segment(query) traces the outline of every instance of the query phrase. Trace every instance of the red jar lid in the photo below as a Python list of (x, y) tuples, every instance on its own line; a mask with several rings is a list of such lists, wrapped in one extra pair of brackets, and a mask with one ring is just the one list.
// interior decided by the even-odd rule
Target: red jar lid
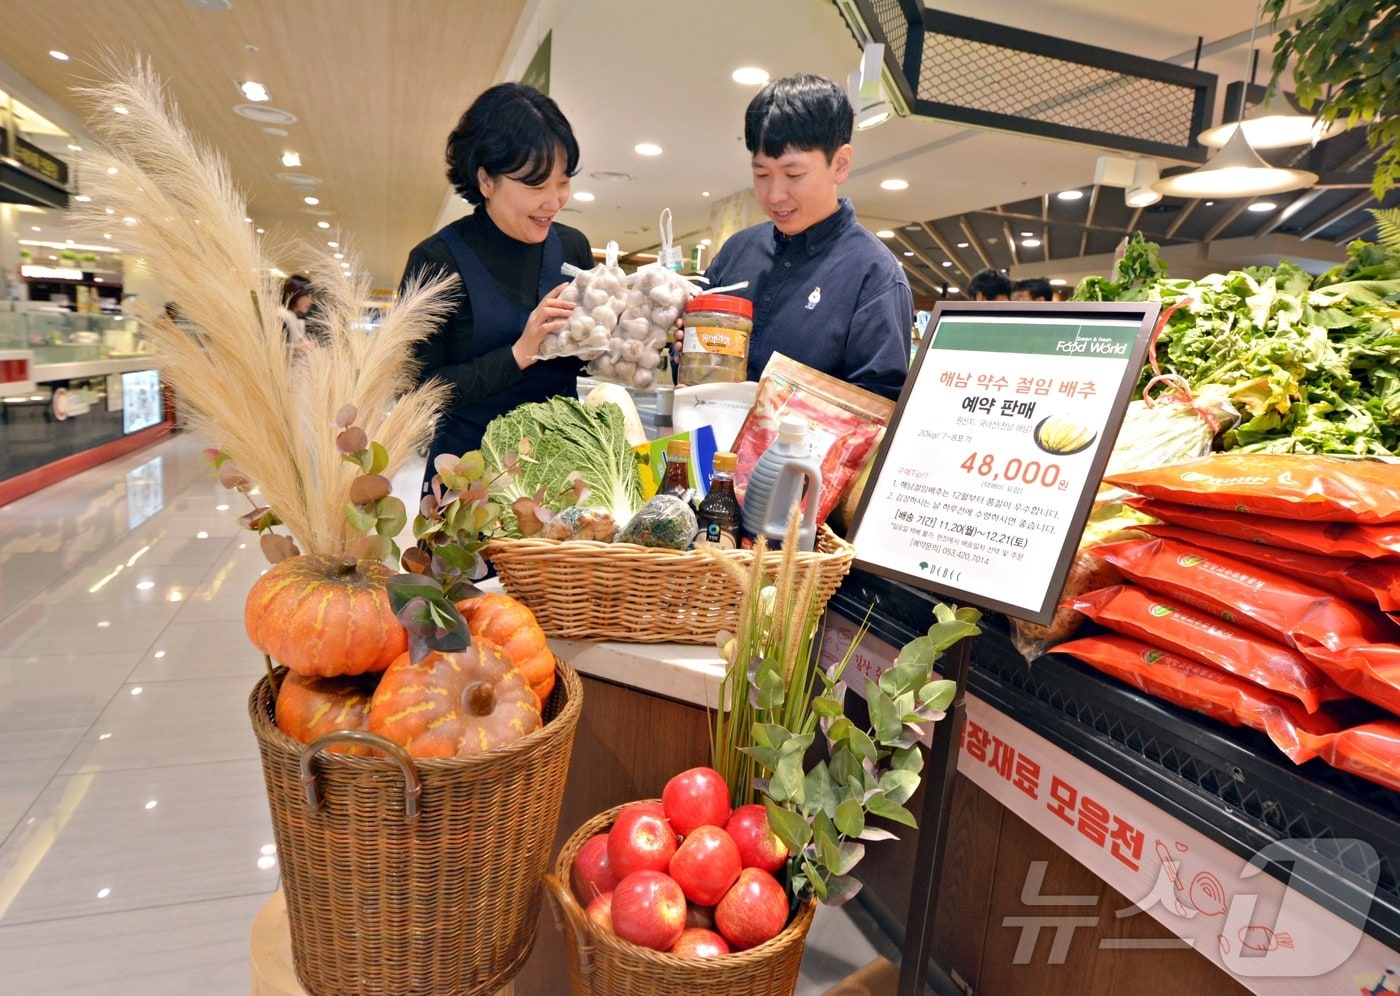
[(737, 295), (713, 294), (701, 294), (691, 299), (685, 308), (686, 313), (706, 311), (727, 313), (750, 319), (753, 315), (753, 302)]

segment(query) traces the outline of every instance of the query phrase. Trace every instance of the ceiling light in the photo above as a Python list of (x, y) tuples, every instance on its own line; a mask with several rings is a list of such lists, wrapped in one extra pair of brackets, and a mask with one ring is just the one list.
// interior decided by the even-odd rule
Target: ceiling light
[(945, 260), (940, 264), (944, 267), (950, 267), (953, 265), (951, 261)]
[(318, 221), (316, 224), (319, 229), (328, 229), (331, 227), (329, 222), (323, 221)]
[(128, 109), (122, 105), (115, 105), (111, 108), (113, 112), (119, 115), (128, 115), (129, 113)]
[(1345, 131), (1349, 124), (1343, 118), (1328, 124), (1297, 108), (1280, 89), (1274, 88), (1267, 90), (1263, 100), (1250, 115), (1244, 113), (1248, 90), (1245, 82), (1239, 81), (1228, 85), (1223, 106), (1240, 109), (1233, 119), (1200, 133), (1197, 137), (1200, 143), (1212, 147), (1222, 147), (1236, 131), (1242, 129), (1248, 142), (1255, 150), (1311, 145)]
[(258, 234), (264, 234), (266, 229), (259, 227), (254, 230)]
[(875, 231), (876, 236), (882, 239), (889, 239), (894, 238), (895, 234), (892, 230), (886, 229)]
[(303, 198), (305, 204), (312, 206), (316, 206), (320, 203), (319, 199), (313, 196), (307, 196)]
[(68, 54), (58, 50), (50, 50), (48, 54), (57, 61), (69, 61), (70, 57)]
[(247, 223), (251, 223), (253, 219), (251, 217), (245, 216), (244, 220), (246, 224)]
[(1038, 248), (1041, 244), (1041, 240), (1033, 238), (1028, 238), (1021, 241), (1021, 246), (1025, 248)]
[(42, 230), (40, 226), (31, 226), (31, 230), (34, 232), (41, 232)]
[(770, 80), (770, 75), (766, 70), (756, 67), (741, 67), (731, 72), (731, 79), (738, 84), (752, 86), (763, 86)]
[(961, 249), (970, 247), (968, 242), (960, 242), (956, 244), (956, 247)]
[(331, 248), (339, 248), (339, 243), (336, 241), (327, 241), (327, 246)]
[(340, 259), (344, 259), (344, 254), (339, 252), (333, 254), (334, 258), (339, 260)]
[(342, 262), (340, 266), (344, 269), (349, 269), (351, 264), (348, 262)]
[(282, 165), (289, 168), (300, 167), (302, 163), (299, 153), (292, 151), (282, 153), (281, 160)]
[(913, 257), (914, 253), (911, 251), (904, 251), (903, 254), (906, 257)]
[(237, 85), (247, 100), (257, 103), (269, 101), (270, 97), (265, 85), (259, 82), (253, 81), (243, 81)]
[(951, 285), (946, 288), (946, 293), (953, 294), (959, 293), (959, 288)]
[(1059, 192), (1056, 196), (1058, 200), (1069, 201), (1079, 200), (1084, 196), (1083, 191), (1076, 189), (1072, 189)]
[(111, 239), (112, 237), (110, 233), (104, 233), (103, 236), (104, 239)]
[(1030, 238), (1034, 237), (1034, 233), (1029, 231), (1023, 231), (1019, 234), (1023, 238)]
[(91, 197), (88, 195), (78, 195), (73, 198), (75, 202), (81, 202), (86, 203), (91, 201)]
[(1237, 128), (1224, 146), (1204, 165), (1194, 170), (1162, 179), (1152, 185), (1152, 189), (1163, 195), (1193, 198), (1214, 197), (1241, 197), (1279, 193), (1306, 188), (1318, 182), (1317, 174), (1303, 170), (1272, 167), (1257, 155), (1248, 142), (1243, 131)]
[(710, 246), (712, 243), (712, 239), (708, 238), (704, 238), (700, 240), (700, 244), (706, 246)]
[(1063, 278), (1053, 278), (1048, 282), (1053, 286), (1063, 286), (1067, 284), (1067, 281)]
[(1248, 205), (1247, 211), (1258, 213), (1263, 213), (1275, 210), (1277, 206), (1276, 203), (1268, 201), (1259, 201)]
[(1128, 207), (1139, 209), (1152, 205), (1161, 200), (1162, 194), (1155, 190), (1153, 186), (1159, 178), (1159, 172), (1156, 162), (1152, 160), (1140, 159), (1135, 162), (1131, 184), (1125, 190), (1125, 202)]
[(907, 180), (897, 179), (888, 179), (881, 182), (880, 187), (885, 190), (892, 191), (901, 191), (907, 189), (909, 185)]
[(572, 194), (573, 199), (583, 202), (593, 202), (595, 199), (595, 195), (589, 192), (584, 191), (580, 191)]
[(284, 137), (288, 135), (288, 132), (284, 129), (276, 127), (266, 127), (263, 129), (264, 133), (276, 137)]
[(660, 146), (653, 143), (639, 143), (633, 148), (637, 154), (645, 156), (659, 156), (664, 151)]
[(81, 146), (74, 144), (68, 144), (66, 148), (70, 151), (82, 153), (83, 149)]
[(108, 167), (106, 171), (108, 175), (116, 175), (118, 172), (118, 168), (114, 166), (112, 167)]

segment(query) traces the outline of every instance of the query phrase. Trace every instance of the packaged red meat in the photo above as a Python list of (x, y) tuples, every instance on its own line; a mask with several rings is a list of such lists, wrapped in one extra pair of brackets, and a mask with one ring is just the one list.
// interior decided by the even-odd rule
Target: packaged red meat
[(1400, 562), (1370, 561), (1325, 556), (1265, 545), (1231, 537), (1163, 523), (1141, 527), (1147, 532), (1250, 561), (1274, 570), (1286, 572), (1299, 579), (1347, 598), (1374, 605), (1386, 612), (1400, 612)]
[(1144, 641), (1153, 646), (1210, 665), (1276, 693), (1299, 701), (1309, 713), (1316, 712), (1321, 702), (1347, 695), (1297, 651), (1160, 595), (1154, 595), (1135, 585), (1115, 585), (1075, 597), (1065, 603), (1110, 630)]
[(1077, 638), (1056, 648), (1056, 652), (1068, 654), (1153, 696), (1234, 726), (1245, 726), (1264, 732), (1291, 760), (1300, 764), (1316, 755), (1315, 749), (1300, 741), (1303, 730), (1320, 737), (1336, 731), (1336, 724), (1323, 713), (1309, 715), (1292, 701), (1206, 665), (1117, 633)]
[(760, 456), (776, 438), (779, 423), (784, 416), (798, 416), (807, 421), (813, 456), (821, 461), (822, 483), (817, 518), (818, 524), (825, 521), (847, 487), (869, 457), (894, 408), (893, 402), (809, 367), (779, 353), (773, 353), (760, 379), (756, 400), (735, 440), (738, 464), (735, 476), (736, 492), (742, 503), (751, 471)]
[(1226, 510), (1205, 508), (1146, 498), (1134, 498), (1125, 503), (1163, 522), (1225, 535), (1252, 542), (1322, 555), (1369, 559), (1400, 559), (1400, 525), (1299, 521)]
[(1375, 523), (1400, 523), (1400, 464), (1378, 459), (1304, 454), (1217, 453), (1202, 459), (1106, 476), (1105, 482), (1148, 497), (1196, 505), (1257, 513), (1291, 519)]

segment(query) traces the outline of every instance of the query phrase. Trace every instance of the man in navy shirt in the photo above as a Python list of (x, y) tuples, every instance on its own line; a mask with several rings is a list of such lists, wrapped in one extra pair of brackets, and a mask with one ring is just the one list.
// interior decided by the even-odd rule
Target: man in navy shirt
[(771, 221), (740, 231), (726, 241), (705, 273), (713, 287), (748, 281), (748, 288), (732, 292), (754, 301), (754, 326), (748, 355), (748, 378), (757, 381), (774, 351), (858, 386), (892, 398), (897, 396), (908, 372), (913, 314), (912, 292), (902, 268), (883, 243), (857, 223), (850, 200), (838, 197), (836, 188), (847, 180), (851, 165), (853, 111), (842, 87), (824, 76), (798, 75), (770, 82), (751, 102), (745, 115), (745, 143), (751, 155), (755, 195)]

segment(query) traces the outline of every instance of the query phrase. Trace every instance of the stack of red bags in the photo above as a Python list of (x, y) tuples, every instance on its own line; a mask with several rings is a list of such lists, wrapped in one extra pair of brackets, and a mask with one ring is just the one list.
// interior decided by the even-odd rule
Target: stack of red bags
[[(1054, 648), (1162, 698), (1229, 722), (1262, 730), (1297, 764), (1319, 755), (1329, 763), (1400, 792), (1400, 610), (1400, 463), (1306, 455), (1219, 454), (1196, 461), (1117, 475), (1107, 481), (1142, 496), (1128, 502), (1161, 522), (1141, 527), (1153, 537), (1096, 546), (1093, 552), (1116, 567), (1128, 581), (1065, 602), (1114, 633), (1077, 639)], [(1375, 716), (1360, 724), (1343, 716)]]

